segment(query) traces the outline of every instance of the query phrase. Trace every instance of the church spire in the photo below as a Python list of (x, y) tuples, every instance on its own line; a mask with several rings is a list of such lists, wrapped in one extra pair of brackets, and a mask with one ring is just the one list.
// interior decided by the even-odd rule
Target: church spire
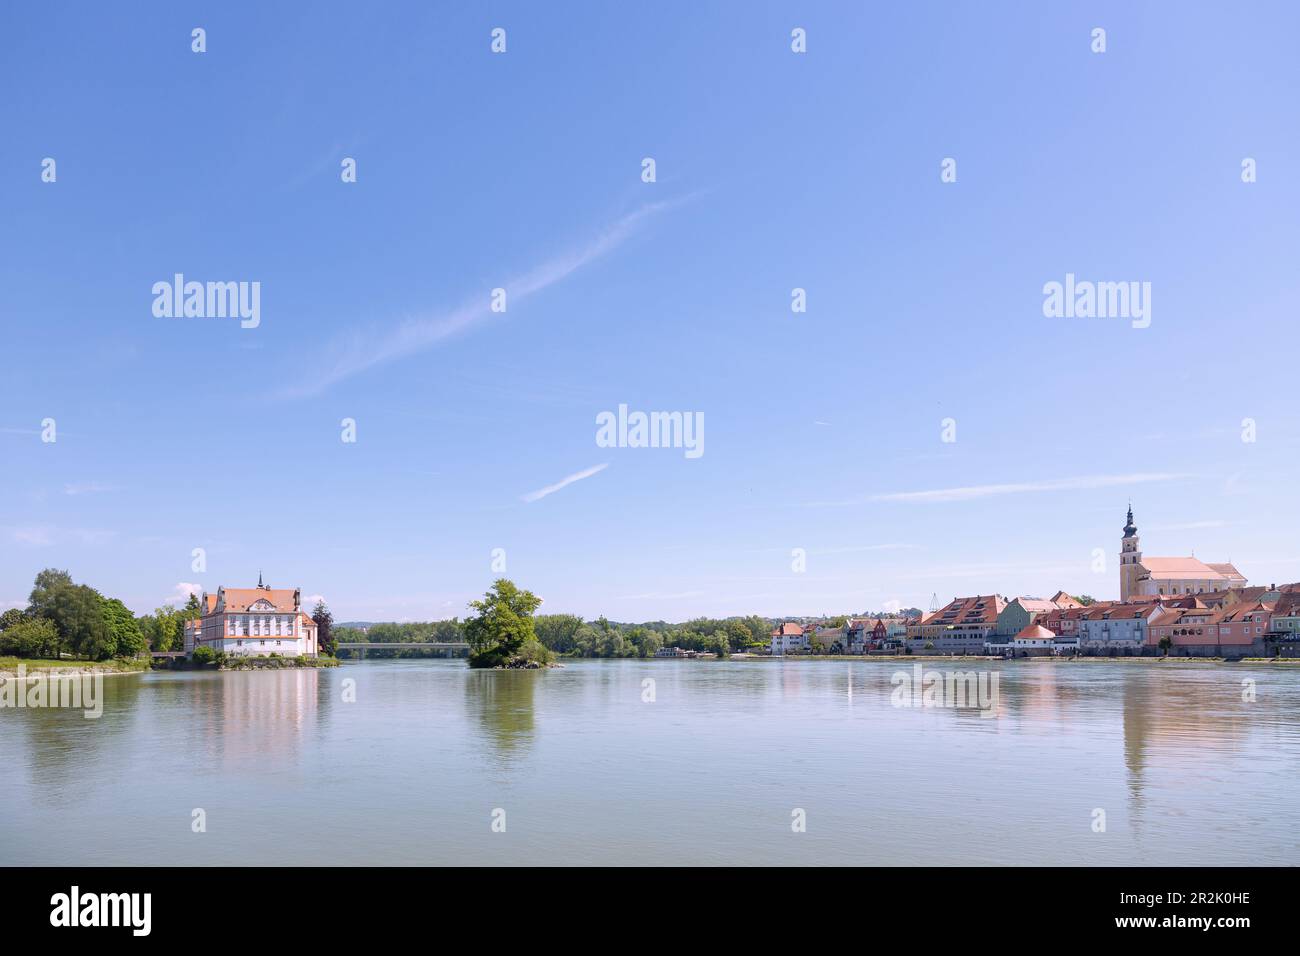
[[(259, 568), (259, 576), (258, 589), (264, 589), (263, 581), (262, 572)], [(1131, 522), (1131, 511), (1130, 513), (1130, 524)]]
[(1134, 518), (1130, 501), (1127, 514), (1127, 521), (1124, 529), (1124, 537), (1135, 537), (1137, 530), (1134, 524)]

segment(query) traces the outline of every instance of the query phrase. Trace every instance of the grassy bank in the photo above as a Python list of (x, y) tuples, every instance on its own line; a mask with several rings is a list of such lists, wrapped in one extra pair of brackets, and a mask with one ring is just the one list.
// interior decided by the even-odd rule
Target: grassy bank
[(213, 668), (224, 671), (237, 670), (266, 670), (300, 668), (320, 668), (337, 667), (340, 663), (337, 658), (329, 657), (242, 657), (228, 656)]
[(83, 661), (63, 659), (31, 659), (11, 657), (0, 657), (0, 675), (16, 676), (20, 663), (28, 674), (39, 673), (46, 674), (121, 674), (140, 673), (149, 669), (151, 661), (147, 658), (113, 659), (102, 661)]

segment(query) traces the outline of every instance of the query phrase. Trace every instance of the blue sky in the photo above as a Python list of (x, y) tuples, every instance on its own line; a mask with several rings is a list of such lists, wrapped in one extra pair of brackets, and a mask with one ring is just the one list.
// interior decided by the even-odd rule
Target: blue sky
[[(1298, 340), (1297, 13), (1289, 4), (896, 4), (511, 4), (268, 5), (156, 3), (122, 14), (91, 3), (0, 10), (0, 130), (0, 605), (22, 603), (39, 568), (58, 565), (143, 612), (193, 586), (272, 584), (325, 595), (339, 619), (430, 619), (455, 615), (493, 579), (492, 549), (504, 548), (507, 575), (545, 597), (545, 609), (625, 620), (852, 611), (972, 593), (1117, 595), (1119, 531), (1131, 496), (1145, 552), (1234, 561), (1255, 584), (1300, 579), (1294, 476), (1300, 442), (1290, 357)], [(190, 279), (261, 282), (261, 323), (153, 316), (151, 286), (180, 272)], [(1120, 319), (1044, 318), (1042, 286), (1071, 272), (1086, 280), (1151, 282), (1151, 327)], [(619, 407), (703, 413), (706, 451), (597, 447), (595, 417)], [(503, 315), (485, 308), (494, 287), (516, 291)], [(808, 53), (790, 52), (792, 28), (807, 29)], [(507, 30), (507, 53), (489, 52), (492, 28)], [(342, 158), (357, 159), (358, 182), (340, 182)], [(790, 312), (792, 288), (807, 289), (807, 313)], [(207, 53), (190, 52), (193, 27), (207, 29)], [(1091, 53), (1090, 30), (1107, 29), (1107, 52)], [(957, 159), (957, 183), (939, 181), (944, 157)], [(1240, 181), (1244, 157), (1257, 160), (1258, 182)], [(41, 182), (42, 158), (57, 160), (57, 182)], [(357, 442), (340, 441), (342, 418), (356, 419)], [(641, 182), (642, 158), (656, 159), (657, 182)], [(42, 419), (56, 419), (57, 442), (41, 442)], [(207, 549), (207, 573), (190, 568), (195, 547)], [(941, 442), (942, 419), (956, 419), (956, 442)], [(1242, 442), (1242, 419), (1255, 419), (1258, 440)], [(530, 494), (604, 465), (548, 495)]]

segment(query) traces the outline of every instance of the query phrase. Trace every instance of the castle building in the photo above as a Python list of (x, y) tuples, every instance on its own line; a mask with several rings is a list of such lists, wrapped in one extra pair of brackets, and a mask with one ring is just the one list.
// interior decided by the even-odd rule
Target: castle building
[(1121, 545), (1120, 560), (1120, 600), (1125, 602), (1144, 598), (1212, 592), (1247, 586), (1247, 579), (1230, 563), (1207, 564), (1194, 557), (1146, 557), (1142, 552), (1130, 505)]
[(318, 655), (317, 625), (302, 608), (300, 589), (273, 589), (263, 584), (260, 579), (257, 588), (219, 588), (215, 595), (204, 593), (200, 604), (202, 612), (191, 637), (187, 629), (186, 651), (190, 653), (200, 645), (229, 655), (250, 656), (268, 656), (273, 653), (283, 657), (314, 657)]

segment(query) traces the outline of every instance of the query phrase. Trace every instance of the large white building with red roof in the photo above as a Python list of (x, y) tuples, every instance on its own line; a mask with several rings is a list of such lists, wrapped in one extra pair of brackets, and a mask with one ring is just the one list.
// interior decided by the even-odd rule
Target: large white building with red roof
[(775, 627), (771, 633), (771, 655), (778, 656), (793, 652), (801, 652), (810, 650), (809, 634), (812, 629), (807, 629), (795, 622), (786, 622)]
[(255, 588), (219, 588), (215, 595), (204, 592), (200, 604), (202, 614), (193, 629), (187, 629), (186, 651), (190, 653), (200, 645), (233, 656), (249, 656), (314, 657), (318, 655), (317, 625), (301, 607), (301, 589), (274, 589), (261, 583)]
[(1132, 511), (1130, 506), (1122, 540), (1120, 558), (1120, 601), (1127, 601), (1150, 597), (1196, 594), (1245, 587), (1248, 581), (1231, 563), (1205, 563), (1194, 557), (1147, 557), (1142, 554)]

